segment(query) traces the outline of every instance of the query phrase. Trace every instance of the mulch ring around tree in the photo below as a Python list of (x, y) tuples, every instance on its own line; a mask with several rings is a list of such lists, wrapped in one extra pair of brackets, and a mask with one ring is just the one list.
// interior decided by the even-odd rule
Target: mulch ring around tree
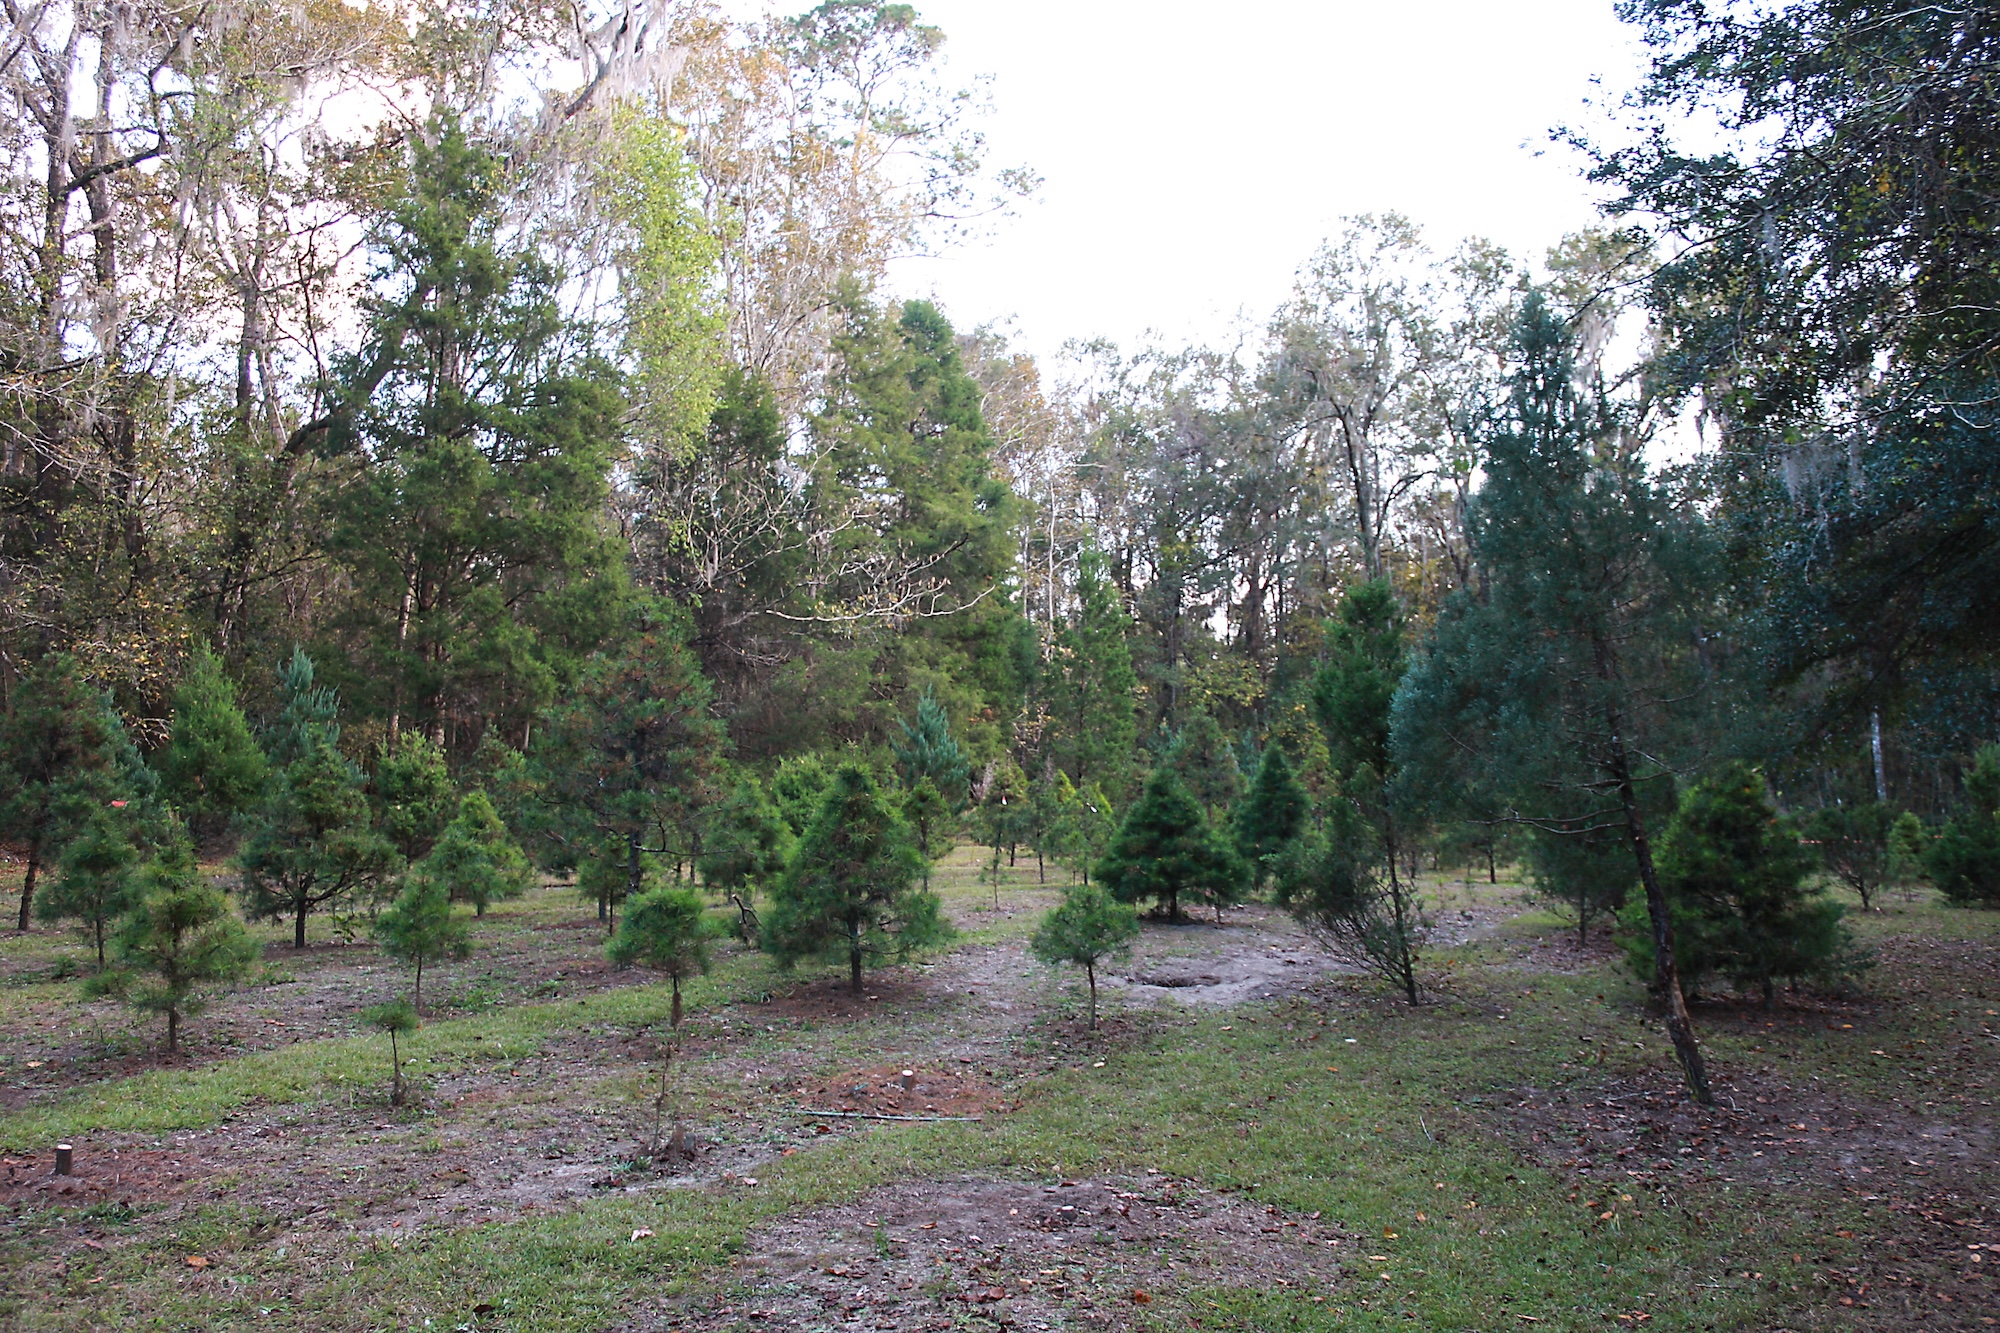
[(853, 1116), (926, 1117), (982, 1117), (1012, 1110), (1015, 1104), (970, 1069), (954, 1070), (923, 1064), (889, 1064), (846, 1072), (828, 1079), (795, 1085), (792, 1093), (801, 1109)]
[(66, 1207), (110, 1203), (128, 1205), (163, 1201), (180, 1195), (209, 1176), (210, 1167), (182, 1150), (132, 1148), (95, 1150), (80, 1142), (75, 1149), (71, 1174), (54, 1175), (55, 1152), (0, 1156), (0, 1204), (31, 1202), (45, 1206)]

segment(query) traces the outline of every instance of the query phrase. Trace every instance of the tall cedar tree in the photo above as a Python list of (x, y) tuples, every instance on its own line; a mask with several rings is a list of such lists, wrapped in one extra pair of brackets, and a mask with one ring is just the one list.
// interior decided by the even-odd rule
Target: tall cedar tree
[(114, 941), (115, 970), (93, 980), (92, 992), (119, 994), (135, 1007), (166, 1017), (166, 1049), (177, 1051), (182, 1019), (201, 1012), (213, 990), (244, 977), (256, 961), (258, 950), (222, 893), (200, 874), (191, 843), (181, 834), (171, 838), (143, 875), (137, 905), (126, 917)]
[(1136, 734), (1137, 678), (1127, 637), (1133, 627), (1116, 585), (1108, 578), (1105, 556), (1088, 546), (1079, 553), (1075, 589), (1077, 612), (1058, 640), (1055, 657), (1058, 725), (1055, 744), (1058, 760), (1080, 790), (1094, 782), (1113, 794), (1124, 794)]
[(534, 885), (534, 868), (510, 834), (484, 791), (467, 792), (459, 802), (457, 811), (425, 856), (410, 868), (411, 880), (434, 880), (443, 886), (449, 901), (470, 903), (479, 917), (484, 915), (490, 903), (521, 897)]
[(117, 779), (113, 741), (116, 717), (82, 677), (73, 657), (51, 653), (23, 675), (12, 691), (12, 710), (0, 719), (0, 834), (25, 849), (26, 861), (18, 912), (18, 930), (28, 931), (38, 877), (94, 807), (116, 798)]
[(1296, 777), (1282, 748), (1274, 744), (1266, 747), (1249, 791), (1236, 811), (1233, 830), (1238, 854), (1250, 869), (1254, 888), (1261, 888), (1270, 874), (1272, 862), (1301, 835), (1310, 811), (1310, 797)]
[(198, 839), (208, 843), (221, 835), (233, 819), (249, 814), (262, 799), (270, 764), (254, 739), (221, 661), (204, 645), (198, 646), (174, 695), (169, 741), (158, 763), (165, 794)]
[(2000, 746), (1981, 746), (1964, 775), (1965, 808), (1947, 822), (1922, 856), (1924, 871), (1948, 900), (1963, 905), (2000, 906)]
[(398, 895), (375, 919), (373, 931), (385, 954), (414, 967), (412, 1005), (422, 1010), (421, 985), (425, 965), (449, 958), (464, 959), (471, 952), (466, 924), (453, 911), (450, 893), (442, 878), (428, 875), (410, 875)]
[(800, 843), (787, 871), (774, 888), (772, 905), (763, 923), (762, 945), (786, 967), (808, 957), (845, 959), (853, 992), (861, 993), (864, 966), (876, 966), (949, 941), (952, 931), (943, 919), (937, 896), (916, 886), (923, 859), (907, 826), (865, 768), (844, 764), (831, 777), (819, 814)]
[[(1659, 843), (1658, 874), (1676, 916), (1678, 961), (1692, 986), (1712, 972), (1759, 990), (1766, 1008), (1773, 1006), (1778, 979), (1844, 980), (1861, 964), (1842, 920), (1843, 907), (1806, 883), (1812, 862), (1793, 831), (1772, 807), (1761, 774), (1738, 762), (1689, 787)], [(1642, 970), (1651, 971), (1650, 934), (1641, 930), (1634, 933), (1632, 954)]]
[(1038, 960), (1051, 967), (1066, 963), (1082, 967), (1086, 972), (1089, 989), (1089, 1022), (1092, 1029), (1097, 1027), (1097, 987), (1095, 969), (1106, 959), (1128, 953), (1140, 927), (1132, 906), (1115, 901), (1098, 885), (1079, 885), (1066, 890), (1063, 901), (1043, 917), (1030, 941), (1030, 951)]
[[(613, 898), (635, 898), (643, 889), (646, 859), (687, 844), (699, 814), (708, 803), (723, 736), (710, 710), (711, 692), (667, 607), (655, 607), (621, 649), (593, 658), (574, 691), (548, 712), (536, 736), (531, 758), (540, 791), (540, 826), (557, 866), (572, 866), (595, 857), (599, 918), (613, 927)], [(623, 891), (614, 893), (610, 883), (622, 874)]]
[(274, 756), (290, 756), (268, 784), (266, 800), (249, 823), (237, 857), (247, 913), (254, 919), (292, 918), (295, 948), (304, 949), (309, 915), (386, 883), (403, 865), (394, 847), (375, 830), (361, 771), (335, 747), (337, 698), (316, 682), (313, 664), (302, 652), (296, 652), (280, 676), (287, 700), (273, 733)]
[(1129, 809), (1095, 871), (1099, 883), (1119, 902), (1135, 904), (1152, 898), (1169, 921), (1180, 919), (1182, 896), (1220, 907), (1241, 890), (1247, 875), (1229, 842), (1212, 827), (1201, 807), (1171, 768), (1163, 766), (1148, 779), (1137, 802)]
[(691, 888), (661, 886), (648, 891), (631, 900), (626, 914), (606, 949), (610, 960), (622, 966), (639, 963), (668, 973), (672, 990), (670, 1026), (677, 1030), (683, 1018), (682, 983), (689, 977), (706, 973), (710, 965), (709, 942), (713, 934), (704, 915), (700, 899)]
[(1409, 791), (1423, 791), (1434, 802), (1491, 789), (1471, 804), (1550, 832), (1615, 830), (1624, 836), (1645, 898), (1657, 965), (1652, 988), (1692, 1095), (1705, 1105), (1713, 1101), (1675, 964), (1673, 918), (1655, 866), (1646, 788), (1673, 781), (1665, 762), (1729, 728), (1703, 714), (1715, 704), (1711, 666), (1695, 647), (1719, 640), (1702, 595), (1712, 569), (1695, 520), (1676, 511), (1649, 477), (1628, 424), (1595, 383), (1578, 384), (1570, 332), (1535, 292), (1525, 302), (1514, 333), (1517, 363), (1506, 409), (1481, 431), (1485, 480), (1468, 515), (1480, 572), (1477, 588), (1454, 595), (1443, 608), (1431, 643), (1396, 694), (1394, 746)]
[(948, 717), (928, 686), (919, 699), (914, 723), (899, 719), (900, 735), (890, 742), (899, 779), (907, 789), (914, 789), (920, 782), (928, 779), (953, 811), (964, 807), (970, 775), (970, 764), (951, 732)]
[(502, 198), (505, 163), (446, 115), (404, 140), (406, 177), (370, 238), (381, 265), (364, 345), (341, 369), (326, 447), (349, 463), (351, 479), (330, 499), (329, 540), (353, 593), (338, 623), (354, 643), (348, 692), (386, 720), (392, 744), (406, 728), (469, 754), (487, 725), (514, 739), (574, 675), (584, 655), (613, 632), (626, 592), (625, 564), (606, 516), (609, 472), (621, 455), (625, 407), (615, 366), (562, 311), (563, 277), (534, 246), (511, 241)]

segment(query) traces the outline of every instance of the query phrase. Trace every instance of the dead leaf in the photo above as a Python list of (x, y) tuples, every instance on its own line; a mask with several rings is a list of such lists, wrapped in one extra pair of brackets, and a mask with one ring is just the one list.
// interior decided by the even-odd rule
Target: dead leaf
[(203, 1269), (210, 1266), (210, 1260), (203, 1255), (193, 1255), (186, 1257), (185, 1262), (188, 1267), (199, 1269)]
[(1134, 1290), (1131, 1295), (1131, 1299), (1134, 1304), (1141, 1305), (1150, 1304), (1153, 1298), (1146, 1292), (1142, 1290)]
[(651, 1238), (656, 1234), (652, 1229), (643, 1227), (632, 1230), (629, 1240), (635, 1242), (644, 1239)]

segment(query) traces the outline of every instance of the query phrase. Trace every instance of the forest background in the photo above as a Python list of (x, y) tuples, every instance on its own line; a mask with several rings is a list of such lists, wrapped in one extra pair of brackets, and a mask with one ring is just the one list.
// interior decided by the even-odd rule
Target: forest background
[[(123, 737), (76, 743), (161, 797), (212, 841), (241, 838), (253, 882), (260, 872), (300, 919), (427, 852), (443, 824), (398, 832), (398, 782), (485, 790), (514, 833), (549, 868), (602, 874), (607, 907), (642, 853), (676, 871), (702, 858), (717, 821), (853, 758), (888, 775), (927, 698), (967, 762), (953, 812), (1042, 807), (1064, 797), (1124, 812), (1169, 761), (1223, 825), (1267, 755), (1282, 751), (1311, 799), (1315, 825), (1395, 859), (1522, 856), (1658, 824), (1681, 784), (1753, 763), (1781, 808), (1912, 814), (1918, 862), (1940, 831), (1972, 830), (1971, 898), (1992, 897), (1992, 815), (1971, 757), (1997, 733), (1993, 35), (1978, 13), (1814, 1), (1771, 14), (1645, 0), (1626, 7), (1654, 57), (1612, 140), (1577, 143), (1622, 198), (1604, 229), (1571, 237), (1537, 264), (1476, 240), (1435, 251), (1411, 222), (1356, 217), (1313, 256), (1255, 344), (1226, 350), (1080, 344), (1058, 383), (989, 332), (882, 285), (900, 255), (942, 245), (1034, 187), (1025, 173), (991, 170), (972, 98), (938, 78), (941, 34), (905, 6), (833, 0), (796, 19), (738, 23), (704, 7), (103, 5), (10, 11), (0, 307), (0, 699), (10, 717), (10, 834), (51, 860), (76, 841), (85, 798), (44, 799), (75, 764), (25, 738), (83, 736), (98, 691)], [(337, 752), (370, 805), (350, 820), (397, 844), (302, 886), (296, 866), (253, 867), (273, 799)], [(234, 787), (175, 720), (238, 698), (260, 736)], [(1373, 722), (1344, 710), (1357, 660), (1389, 669)], [(1722, 126), (1719, 147), (1684, 149), (1674, 132), (1696, 113)], [(1664, 431), (1698, 430), (1685, 461), (1659, 465)]]

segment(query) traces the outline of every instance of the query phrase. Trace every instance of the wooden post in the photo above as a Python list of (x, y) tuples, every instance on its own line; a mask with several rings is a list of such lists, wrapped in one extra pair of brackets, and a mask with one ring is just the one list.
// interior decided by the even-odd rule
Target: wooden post
[(73, 1160), (73, 1152), (72, 1145), (67, 1143), (57, 1143), (55, 1147), (56, 1158), (55, 1160), (54, 1175), (65, 1176), (72, 1174)]

